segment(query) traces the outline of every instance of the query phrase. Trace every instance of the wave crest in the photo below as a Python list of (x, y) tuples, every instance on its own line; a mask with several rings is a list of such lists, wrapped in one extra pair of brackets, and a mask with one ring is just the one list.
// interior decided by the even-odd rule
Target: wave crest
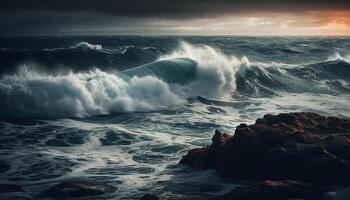
[(205, 45), (199, 45), (197, 46), (191, 45), (185, 42), (181, 42), (179, 48), (172, 53), (168, 55), (160, 57), (160, 60), (165, 60), (177, 58), (188, 58), (193, 60), (197, 62), (198, 66), (197, 67), (196, 76), (195, 80), (191, 83), (189, 87), (192, 90), (188, 92), (196, 93), (198, 95), (204, 96), (212, 98), (225, 98), (229, 97), (236, 87), (235, 80), (235, 74), (239, 66), (242, 62), (233, 56), (228, 56), (223, 53), (219, 50), (209, 46)]

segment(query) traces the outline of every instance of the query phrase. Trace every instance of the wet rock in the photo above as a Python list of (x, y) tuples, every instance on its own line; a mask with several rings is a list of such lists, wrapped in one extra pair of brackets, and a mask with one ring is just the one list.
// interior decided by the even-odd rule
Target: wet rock
[(221, 133), (219, 130), (215, 130), (215, 133), (212, 139), (212, 146), (217, 147), (215, 146), (220, 146), (226, 143), (231, 137), (230, 135), (225, 133)]
[(231, 137), (217, 130), (212, 140), (212, 145), (203, 148), (190, 150), (182, 159), (180, 163), (194, 168), (203, 169), (214, 169), (222, 176), (235, 179), (248, 180), (294, 180), (313, 183), (318, 185), (331, 186), (335, 185), (348, 184), (350, 179), (350, 121), (333, 117), (326, 117), (313, 113), (289, 113), (291, 114), (266, 115), (261, 119), (256, 120), (256, 124), (250, 125), (242, 124), (237, 127), (234, 136)]
[(20, 192), (24, 192), (23, 188), (21, 186), (14, 184), (0, 184), (0, 193), (9, 193)]
[(3, 172), (5, 172), (9, 170), (10, 168), (10, 166), (6, 161), (0, 160), (0, 173)]
[(241, 186), (234, 188), (231, 192), (220, 198), (220, 199), (231, 200), (269, 200), (292, 199), (317, 200), (322, 199), (325, 193), (329, 191), (329, 189), (325, 187), (318, 186), (311, 184), (296, 181), (286, 180), (281, 181), (264, 181), (256, 183), (251, 185)]
[(107, 193), (111, 193), (115, 192), (117, 188), (109, 185), (102, 185), (92, 182), (82, 181), (70, 180), (68, 181), (64, 181), (52, 187), (45, 191), (41, 194), (41, 197), (65, 198), (72, 197), (79, 197), (90, 196), (101, 195)]
[(146, 194), (142, 196), (141, 199), (142, 200), (159, 200), (159, 199), (156, 195), (152, 194)]

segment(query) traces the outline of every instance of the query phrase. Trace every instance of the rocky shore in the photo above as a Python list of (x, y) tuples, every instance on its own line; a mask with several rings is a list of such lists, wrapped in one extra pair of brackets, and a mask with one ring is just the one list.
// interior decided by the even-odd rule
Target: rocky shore
[(323, 199), (328, 194), (340, 187), (348, 187), (350, 183), (350, 121), (333, 117), (326, 117), (313, 113), (289, 113), (291, 114), (265, 115), (262, 119), (257, 119), (254, 125), (239, 124), (233, 136), (216, 130), (210, 146), (191, 150), (181, 159), (180, 164), (203, 170), (214, 169), (221, 176), (237, 181), (245, 181), (244, 185), (235, 188), (230, 192), (219, 199), (227, 199), (251, 200), (264, 199)]

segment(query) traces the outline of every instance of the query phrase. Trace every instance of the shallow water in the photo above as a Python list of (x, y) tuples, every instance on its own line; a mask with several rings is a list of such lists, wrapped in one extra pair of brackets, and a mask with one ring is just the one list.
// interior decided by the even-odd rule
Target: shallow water
[(66, 179), (87, 179), (116, 186), (118, 190), (114, 193), (85, 199), (137, 199), (145, 193), (160, 192), (165, 196), (176, 198), (193, 198), (210, 199), (214, 196), (229, 191), (234, 184), (217, 176), (212, 170), (204, 172), (184, 167), (177, 164), (187, 150), (209, 144), (215, 128), (233, 134), (235, 126), (241, 123), (254, 123), (255, 119), (269, 113), (275, 114), (283, 112), (310, 111), (333, 116), (350, 118), (350, 63), (349, 58), (350, 38), (312, 38), (290, 37), (283, 38), (253, 37), (121, 37), (68, 37), (58, 38), (48, 37), (0, 38), (0, 55), (1, 61), (0, 98), (0, 159), (11, 165), (10, 171), (0, 173), (0, 182), (21, 184), (28, 194), (35, 198), (41, 192), (50, 186)]

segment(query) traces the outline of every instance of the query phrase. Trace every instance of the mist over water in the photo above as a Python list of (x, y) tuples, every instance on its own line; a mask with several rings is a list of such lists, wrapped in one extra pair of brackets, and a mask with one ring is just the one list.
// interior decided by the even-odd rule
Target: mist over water
[(209, 199), (232, 188), (232, 184), (219, 178), (211, 171), (203, 173), (177, 165), (180, 158), (188, 149), (208, 144), (215, 128), (232, 133), (239, 123), (252, 123), (256, 118), (268, 113), (311, 111), (331, 116), (350, 117), (349, 103), (350, 99), (350, 38), (240, 37), (121, 37), (116, 37), (0, 38), (1, 73), (0, 78), (0, 132), (1, 159), (12, 165), (10, 170), (0, 174), (0, 180), (21, 184), (31, 194), (35, 195), (51, 185), (68, 178), (89, 179), (118, 186), (117, 193), (103, 195), (99, 198), (135, 199), (146, 191), (165, 191), (172, 195), (188, 196), (197, 195), (204, 199)]

